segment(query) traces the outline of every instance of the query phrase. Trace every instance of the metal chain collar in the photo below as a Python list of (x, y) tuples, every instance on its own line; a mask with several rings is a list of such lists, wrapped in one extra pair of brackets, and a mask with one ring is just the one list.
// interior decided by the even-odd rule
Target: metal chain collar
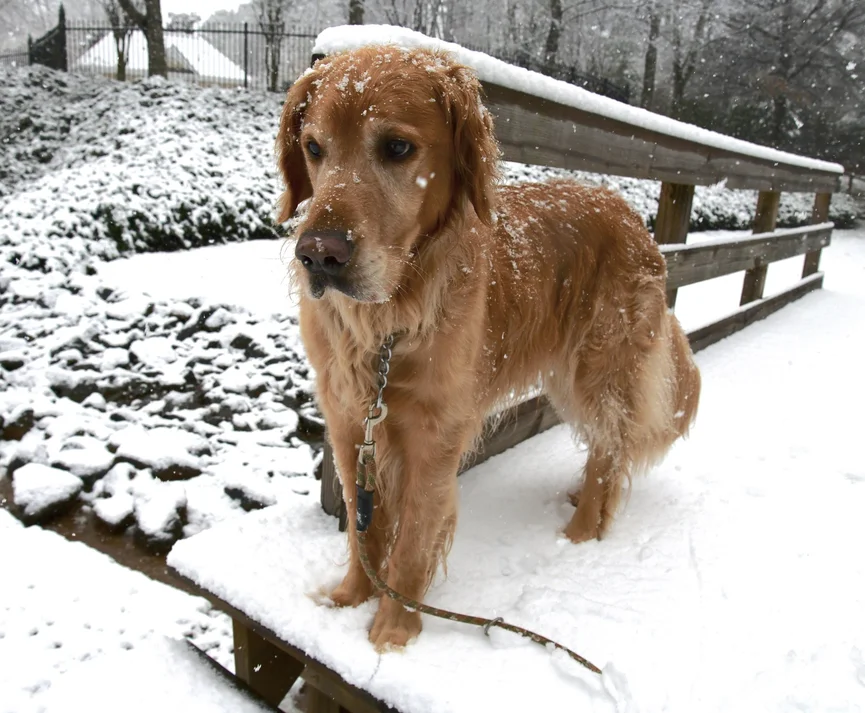
[(387, 385), (394, 337), (391, 333), (381, 345), (379, 352), (378, 380), (379, 386), (376, 398), (369, 406), (367, 416), (364, 420), (365, 432), (364, 443), (359, 447), (358, 460), (359, 467), (364, 465), (367, 461), (375, 458), (376, 452), (375, 441), (373, 437), (373, 429), (387, 417), (387, 406), (384, 400), (384, 391)]

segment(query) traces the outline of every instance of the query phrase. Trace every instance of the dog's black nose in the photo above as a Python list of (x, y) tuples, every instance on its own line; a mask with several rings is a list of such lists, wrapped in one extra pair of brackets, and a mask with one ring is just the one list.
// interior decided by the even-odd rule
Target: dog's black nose
[(295, 253), (298, 260), (303, 264), (306, 269), (315, 274), (322, 273), (335, 276), (341, 272), (349, 262), (353, 250), (354, 244), (350, 241), (346, 232), (335, 230), (310, 230), (303, 233), (297, 243)]

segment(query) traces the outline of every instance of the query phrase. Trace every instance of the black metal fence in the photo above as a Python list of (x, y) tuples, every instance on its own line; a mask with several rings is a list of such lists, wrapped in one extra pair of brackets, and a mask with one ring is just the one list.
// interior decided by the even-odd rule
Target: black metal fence
[(0, 52), (0, 66), (17, 67), (30, 65), (29, 57), (29, 53), (27, 49), (16, 51), (12, 51)]
[[(165, 27), (164, 41), (169, 78), (206, 85), (283, 91), (309, 66), (318, 30), (303, 27), (217, 24), (207, 23), (199, 27)], [(28, 49), (0, 54), (0, 65), (17, 66), (38, 63), (65, 70), (99, 75), (124, 80), (140, 79), (148, 75), (147, 41), (142, 31), (136, 27), (112, 27), (109, 23), (67, 22), (61, 5), (57, 26), (37, 40), (28, 40)], [(583, 87), (589, 91), (628, 103), (629, 89), (602, 78), (580, 73), (568, 65), (544, 63), (527, 52), (490, 52), (489, 48), (469, 47), (491, 54), (505, 61)]]
[[(310, 28), (261, 27), (244, 25), (207, 24), (196, 28), (164, 28), (164, 40), (169, 79), (193, 82), (200, 84), (282, 91), (309, 66), (313, 44), (318, 32)], [(68, 70), (130, 80), (145, 77), (148, 73), (147, 42), (142, 32), (137, 27), (115, 27), (90, 23), (67, 23)]]

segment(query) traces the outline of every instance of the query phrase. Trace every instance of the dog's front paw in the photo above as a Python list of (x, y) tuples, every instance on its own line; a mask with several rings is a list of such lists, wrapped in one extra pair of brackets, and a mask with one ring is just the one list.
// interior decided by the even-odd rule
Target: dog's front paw
[(379, 653), (390, 650), (403, 648), (407, 643), (419, 635), (422, 628), (421, 617), (418, 612), (409, 612), (401, 604), (389, 599), (384, 595), (369, 634), (369, 639)]
[(372, 584), (364, 574), (363, 580), (355, 576), (350, 572), (336, 588), (330, 593), (330, 598), (336, 607), (354, 607), (358, 606), (370, 598), (373, 592), (373, 588)]

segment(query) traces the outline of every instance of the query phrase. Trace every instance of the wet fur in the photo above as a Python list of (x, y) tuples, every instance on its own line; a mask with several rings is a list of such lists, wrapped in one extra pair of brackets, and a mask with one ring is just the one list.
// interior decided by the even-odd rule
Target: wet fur
[[(302, 338), (317, 375), (317, 396), (326, 419), (349, 513), (350, 569), (331, 597), (339, 605), (357, 605), (373, 594), (357, 558), (354, 527), (355, 447), (362, 440), (361, 424), (375, 392), (379, 346), (389, 333), (397, 335), (386, 398), (390, 415), (377, 432), (379, 477), (374, 523), (369, 535), (370, 558), (393, 588), (420, 600), (450, 547), (456, 522), (458, 465), (477, 441), (488, 415), (513, 395), (541, 385), (560, 414), (587, 445), (589, 454), (577, 509), (564, 533), (576, 543), (606, 534), (630, 477), (662, 457), (675, 439), (686, 434), (696, 414), (701, 383), (688, 342), (676, 318), (665, 307), (666, 262), (642, 222), (621, 197), (609, 191), (565, 181), (514, 186), (496, 185), (498, 153), (491, 118), (481, 104), (476, 77), (442, 53), (377, 47), (334, 55), (318, 62), (288, 93), (276, 145), (286, 190), (281, 199), (281, 220), (290, 218), (301, 201), (312, 198), (298, 230), (334, 228), (351, 231), (356, 244), (350, 274), (361, 301), (329, 288), (320, 300), (311, 298), (306, 272), (294, 264), (301, 290), (300, 317)], [(369, 638), (379, 649), (403, 645), (420, 631), (420, 616), (382, 598)], [(410, 136), (418, 148), (411, 161), (397, 166), (379, 160), (375, 143), (392, 131)], [(327, 157), (313, 160), (304, 149), (311, 136), (323, 145)]]

